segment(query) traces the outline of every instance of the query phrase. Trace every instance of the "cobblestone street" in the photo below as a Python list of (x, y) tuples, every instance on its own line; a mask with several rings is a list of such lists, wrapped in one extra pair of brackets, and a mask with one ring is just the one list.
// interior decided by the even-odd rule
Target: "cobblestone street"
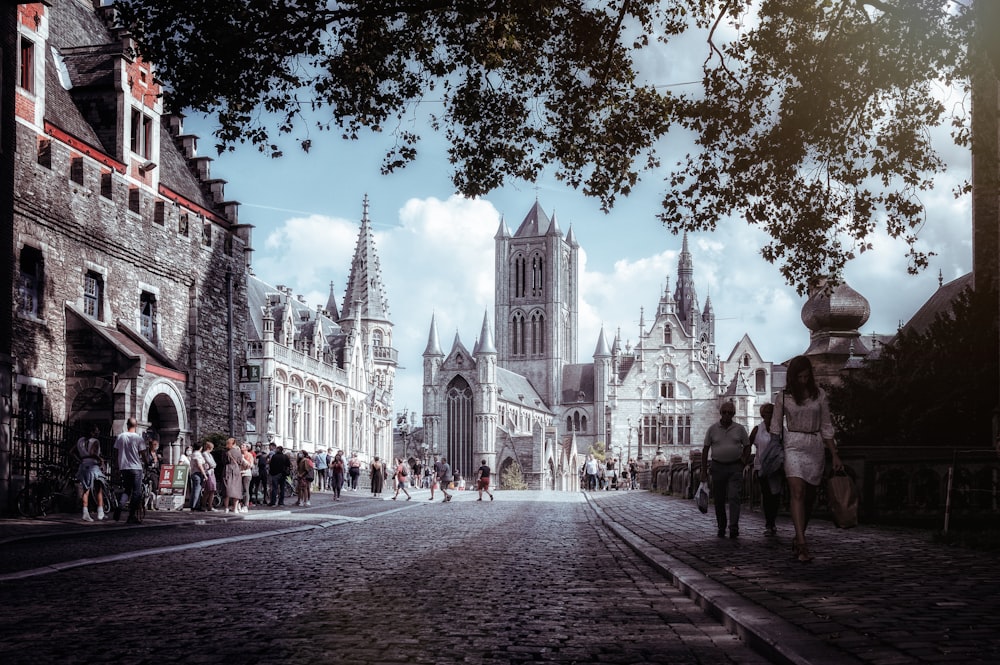
[[(499, 493), (497, 502), (476, 502), (474, 495), (460, 495), (451, 504), (431, 503), (419, 492), (411, 503), (377, 502), (359, 497), (336, 506), (344, 510), (363, 501), (382, 510), (339, 522), (317, 511), (316, 521), (328, 520), (326, 527), (278, 534), (273, 531), (289, 526), (263, 512), (253, 515), (264, 535), (239, 534), (210, 546), (184, 549), (173, 550), (165, 533), (161, 553), (2, 582), (0, 591), (0, 649), (5, 663), (50, 662), (194, 663), (203, 662), (507, 663), (530, 662), (593, 663), (766, 663), (609, 532), (579, 494)], [(49, 543), (49, 547), (73, 547), (68, 540)], [(204, 540), (222, 537), (207, 529)]]

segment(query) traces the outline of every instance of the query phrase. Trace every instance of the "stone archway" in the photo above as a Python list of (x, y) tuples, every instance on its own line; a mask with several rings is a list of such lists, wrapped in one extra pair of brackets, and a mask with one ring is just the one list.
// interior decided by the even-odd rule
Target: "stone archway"
[(184, 434), (189, 433), (183, 396), (174, 384), (166, 379), (157, 379), (147, 390), (144, 397), (141, 412), (142, 421), (148, 429), (156, 432), (159, 436), (164, 463), (175, 463), (180, 457), (181, 447), (185, 445)]

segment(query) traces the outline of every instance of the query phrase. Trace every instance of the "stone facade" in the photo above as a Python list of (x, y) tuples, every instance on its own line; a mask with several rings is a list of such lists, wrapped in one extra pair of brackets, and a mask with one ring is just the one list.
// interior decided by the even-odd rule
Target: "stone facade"
[(224, 200), (224, 181), (209, 178), (208, 160), (197, 155), (197, 138), (183, 133), (181, 118), (164, 114), (159, 87), (148, 64), (126, 57), (127, 37), (104, 20), (114, 18), (110, 8), (96, 10), (76, 0), (57, 0), (20, 7), (18, 26), (22, 57), (32, 63), (18, 89), (13, 254), (15, 265), (13, 351), (16, 372), (15, 409), (45, 413), (79, 427), (97, 423), (106, 434), (120, 432), (127, 417), (136, 417), (142, 428), (158, 430), (168, 457), (176, 454), (181, 441), (216, 431), (243, 437), (243, 424), (236, 416), (235, 367), (241, 364), (246, 344), (246, 278), (252, 228), (237, 221), (238, 204)]
[(290, 450), (330, 450), (357, 454), (364, 464), (376, 456), (386, 459), (392, 457), (392, 408), (397, 352), (392, 346), (393, 325), (390, 321), (365, 197), (360, 233), (344, 300), (353, 304), (340, 312), (332, 288), (326, 305), (310, 308), (301, 296), (293, 296), (290, 287), (268, 285), (253, 276), (249, 277), (248, 367), (259, 367), (259, 375), (240, 385), (248, 439), (252, 442), (274, 442)]
[(536, 202), (513, 235), (503, 222), (496, 236), (496, 336), (491, 330), (487, 316), (471, 353), (457, 335), (448, 354), (442, 351), (433, 319), (424, 361), (424, 437), (431, 450), (448, 456), (453, 466), (475, 468), (482, 458), (502, 474), (516, 462), (530, 488), (576, 489), (583, 458), (591, 447), (604, 448), (615, 458), (640, 460), (647, 466), (657, 453), (663, 459), (700, 453), (705, 431), (717, 419), (720, 400), (730, 399), (737, 403), (740, 420), (750, 426), (756, 417), (757, 407), (774, 389), (775, 366), (761, 358), (749, 337), (744, 336), (723, 362), (716, 352), (715, 315), (709, 298), (701, 308), (695, 289), (694, 270), (685, 235), (679, 256), (676, 289), (662, 293), (649, 325), (641, 307), (638, 340), (634, 347), (618, 334), (610, 345), (602, 329), (590, 362), (578, 363), (578, 244), (571, 228), (564, 235), (554, 217), (550, 219)]

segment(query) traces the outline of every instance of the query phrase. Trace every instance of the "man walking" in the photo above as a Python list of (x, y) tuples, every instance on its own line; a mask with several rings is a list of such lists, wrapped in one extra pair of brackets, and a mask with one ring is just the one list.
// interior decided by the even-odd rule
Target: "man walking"
[(447, 491), (448, 486), (453, 480), (452, 469), (446, 458), (442, 457), (440, 460), (440, 473), (439, 477), (440, 489), (445, 498), (441, 502), (448, 502), (453, 498)]
[(729, 510), (729, 536), (734, 539), (738, 538), (742, 482), (746, 456), (751, 448), (747, 431), (741, 424), (733, 422), (735, 407), (732, 402), (724, 402), (720, 408), (720, 421), (711, 425), (706, 433), (702, 454), (701, 471), (702, 480), (707, 478), (708, 458), (711, 451), (711, 481), (714, 494), (716, 515), (718, 530), (717, 537), (725, 537), (727, 522), (726, 507), (728, 503)]
[(147, 462), (147, 447), (145, 439), (135, 431), (138, 423), (134, 417), (129, 417), (126, 422), (127, 431), (120, 433), (113, 446), (117, 453), (117, 461), (123, 487), (129, 498), (129, 515), (126, 523), (139, 523), (136, 515), (140, 502), (145, 463)]
[(289, 458), (283, 451), (283, 447), (279, 445), (271, 457), (269, 464), (269, 475), (271, 487), (271, 493), (269, 506), (275, 506), (277, 500), (277, 505), (284, 506), (285, 486), (285, 480), (291, 468), (291, 464)]
[(495, 498), (489, 490), (491, 470), (484, 459), (482, 461), (478, 471), (477, 487), (479, 495), (478, 501), (482, 501), (482, 495), (484, 491), (489, 495), (491, 502)]

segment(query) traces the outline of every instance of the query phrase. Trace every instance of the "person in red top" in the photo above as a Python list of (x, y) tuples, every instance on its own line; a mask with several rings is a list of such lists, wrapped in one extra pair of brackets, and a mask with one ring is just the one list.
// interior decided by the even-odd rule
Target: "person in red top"
[(401, 458), (395, 458), (395, 492), (392, 498), (395, 501), (401, 489), (406, 496), (408, 501), (411, 500), (411, 496), (406, 488), (408, 472), (406, 466)]
[(489, 490), (491, 470), (484, 459), (482, 461), (478, 471), (477, 487), (479, 495), (478, 501), (482, 501), (482, 495), (484, 491), (489, 495), (491, 501), (494, 501), (494, 496)]

